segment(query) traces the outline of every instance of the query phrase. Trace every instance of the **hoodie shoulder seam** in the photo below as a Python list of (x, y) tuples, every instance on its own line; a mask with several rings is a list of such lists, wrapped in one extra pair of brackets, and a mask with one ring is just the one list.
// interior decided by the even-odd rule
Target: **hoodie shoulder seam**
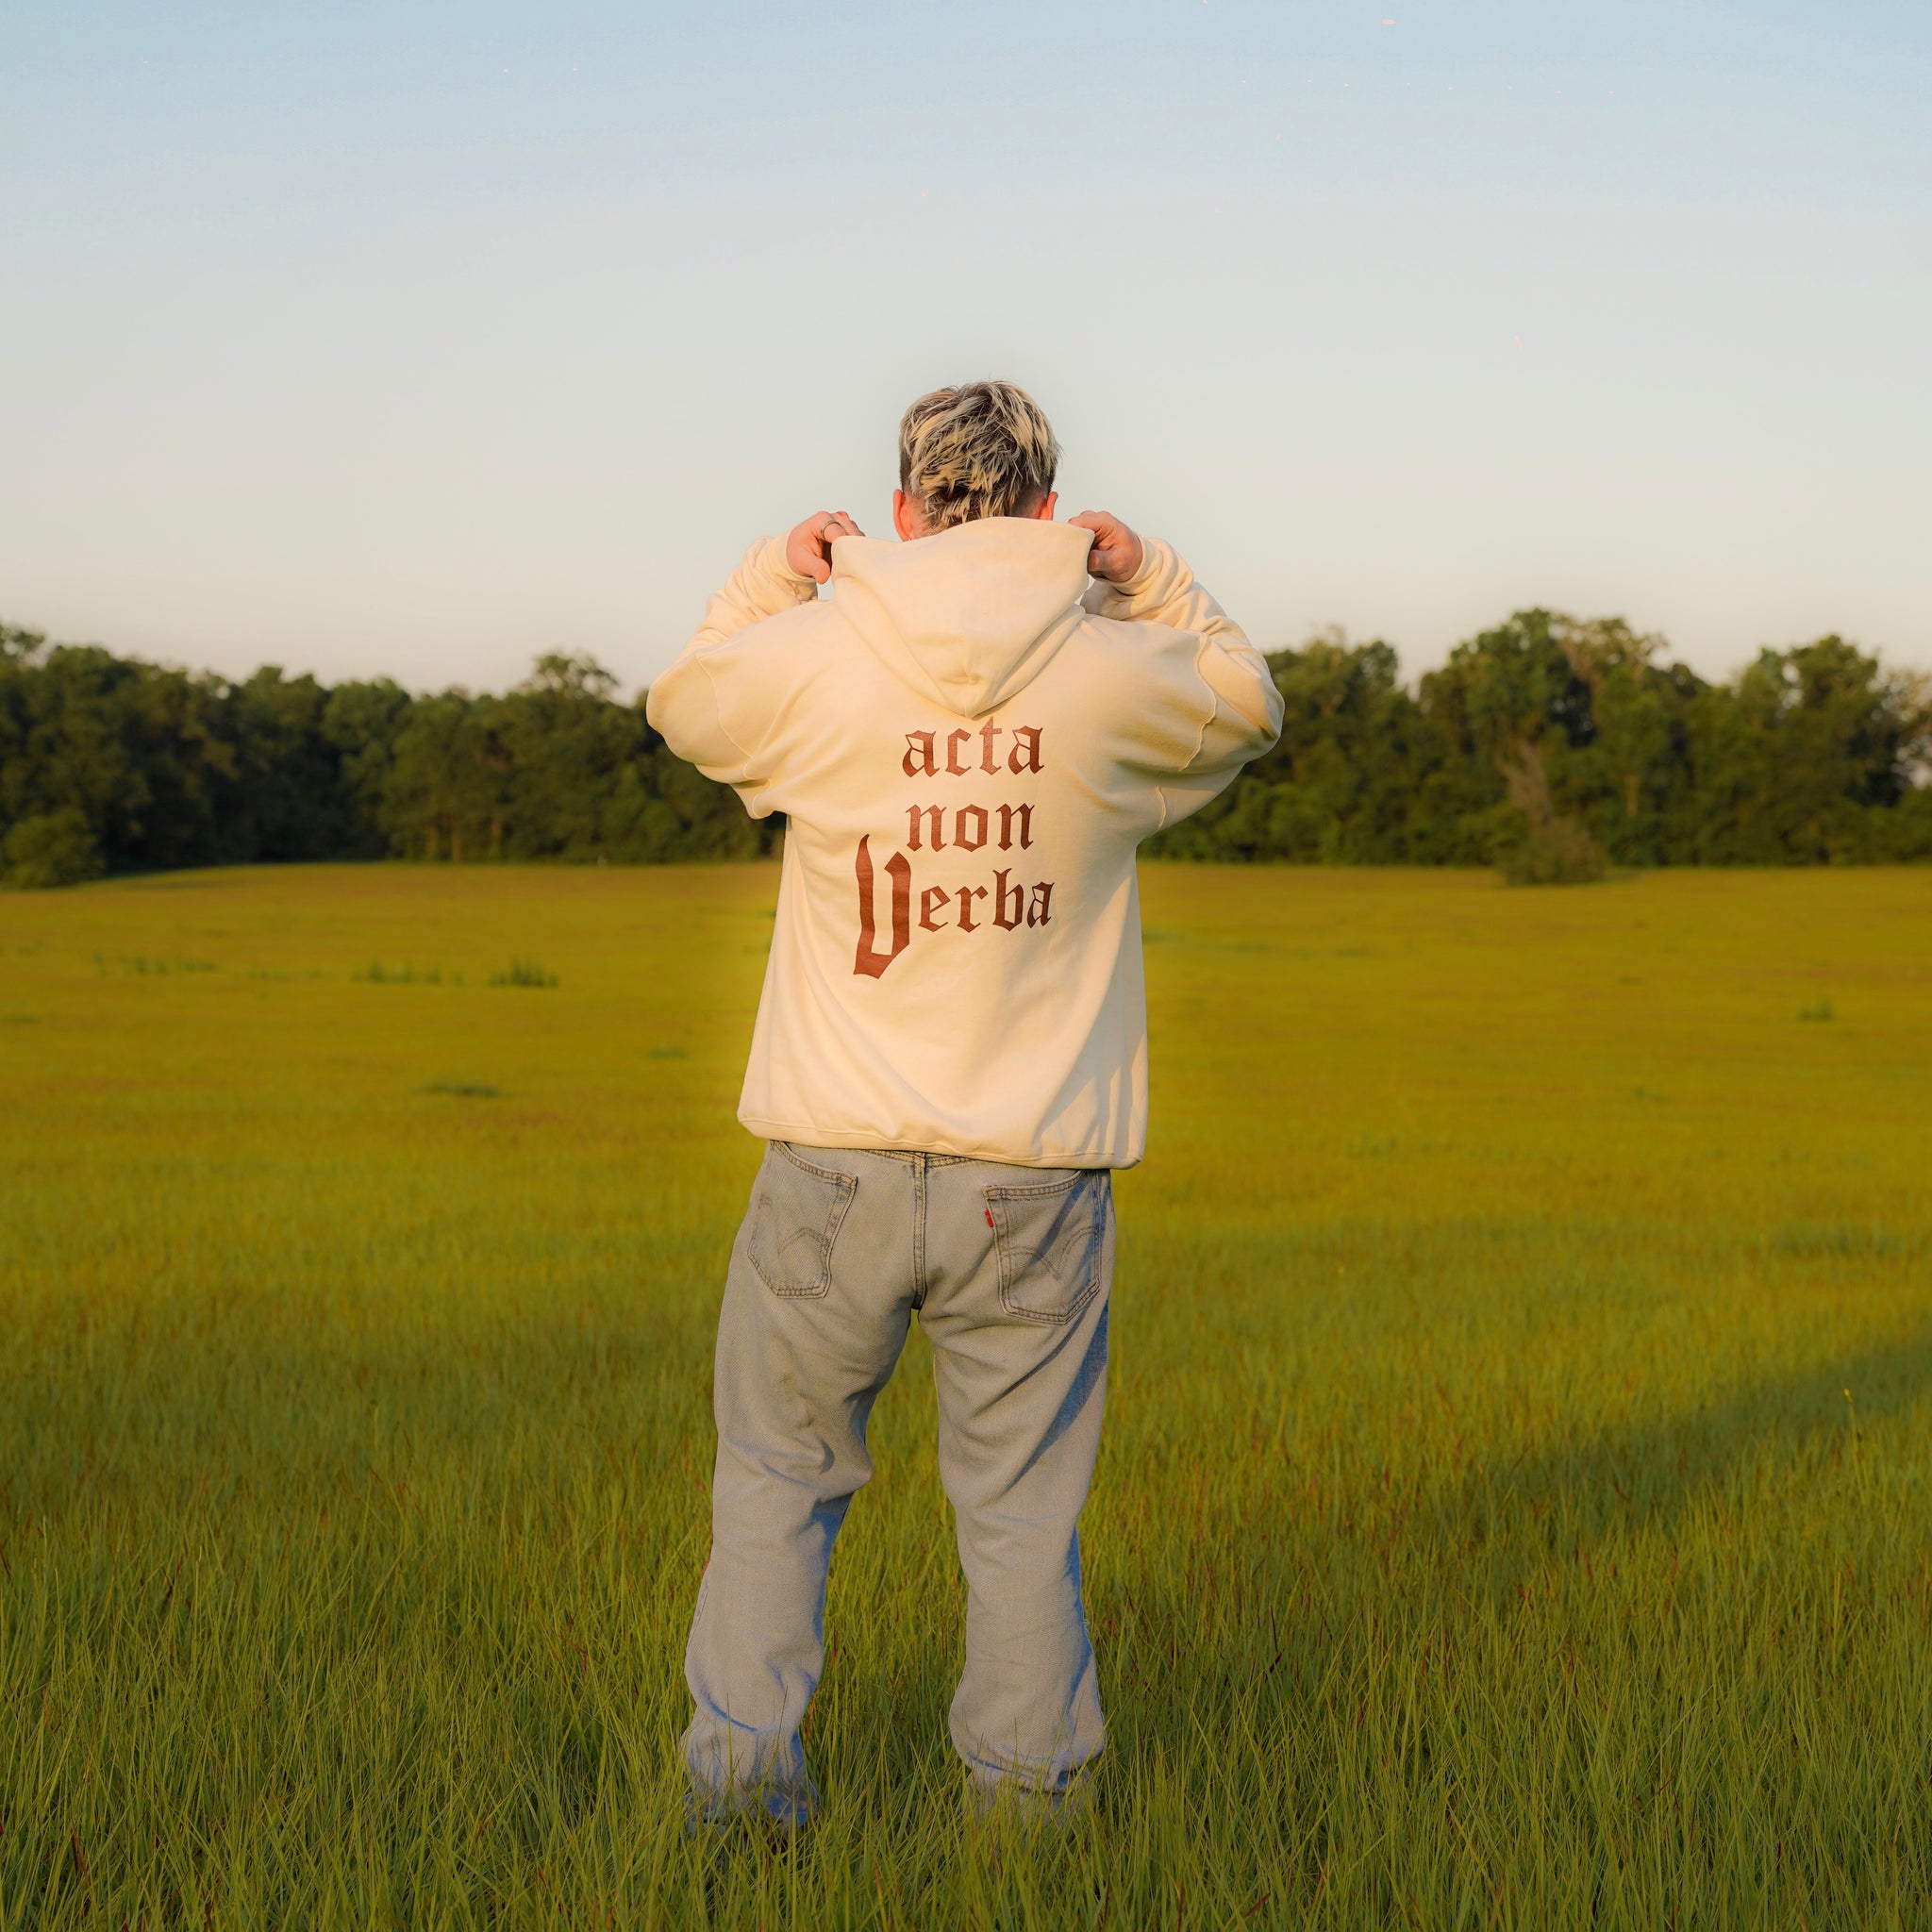
[[(757, 755), (729, 728), (720, 693), (718, 676), (710, 659), (715, 653), (753, 643), (767, 626), (797, 627), (801, 623), (809, 626), (815, 620), (804, 613), (830, 612), (832, 608), (828, 602), (814, 599), (762, 617), (740, 631), (692, 654), (692, 660), (704, 670), (721, 733), (748, 765)], [(788, 695), (795, 697), (795, 690)]]
[(754, 757), (751, 751), (741, 743), (726, 724), (724, 706), (720, 698), (716, 676), (702, 652), (695, 659), (704, 672), (710, 693), (719, 732), (732, 746), (741, 760), (749, 764)]
[(1219, 696), (1201, 670), (1202, 661), (1209, 648), (1210, 641), (1203, 633), (1188, 632), (1196, 641), (1191, 667), (1206, 696), (1207, 708), (1197, 728), (1195, 745), (1182, 770), (1187, 773), (1199, 758), (1205, 747), (1207, 732), (1220, 708)]

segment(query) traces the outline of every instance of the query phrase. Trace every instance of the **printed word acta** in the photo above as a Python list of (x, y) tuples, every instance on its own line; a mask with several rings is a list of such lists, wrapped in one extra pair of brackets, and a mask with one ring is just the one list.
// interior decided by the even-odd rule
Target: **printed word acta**
[[(906, 749), (901, 763), (906, 776), (966, 775), (974, 771), (990, 774), (1003, 770), (998, 741), (1004, 735), (1013, 741), (1005, 750), (1004, 769), (1013, 774), (1041, 773), (1041, 728), (1034, 726), (1002, 726), (989, 722), (976, 729), (958, 727), (942, 734), (929, 729), (906, 732)], [(980, 756), (975, 763), (969, 753), (962, 758), (962, 749), (977, 739)]]

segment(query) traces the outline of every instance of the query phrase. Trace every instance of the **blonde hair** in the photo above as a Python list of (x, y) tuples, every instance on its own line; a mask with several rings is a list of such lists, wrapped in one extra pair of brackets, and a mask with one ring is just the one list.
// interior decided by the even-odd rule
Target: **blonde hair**
[(1024, 391), (1008, 382), (987, 380), (935, 391), (914, 401), (902, 419), (899, 436), (900, 488), (918, 502), (925, 525), (936, 531), (981, 518), (1021, 514), (1035, 508), (1053, 489), (1060, 451), (1044, 412)]

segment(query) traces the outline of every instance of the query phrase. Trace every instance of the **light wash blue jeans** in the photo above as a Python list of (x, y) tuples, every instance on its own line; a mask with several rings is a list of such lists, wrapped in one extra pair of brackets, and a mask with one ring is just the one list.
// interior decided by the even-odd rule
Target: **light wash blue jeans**
[(797, 1735), (824, 1666), (824, 1601), (832, 1546), (852, 1497), (873, 1474), (864, 1440), (871, 1408), (895, 1368), (915, 1312), (934, 1351), (941, 1476), (954, 1510), (968, 1594), (965, 1664), (949, 1722), (978, 1803), (1055, 1804), (1105, 1741), (1095, 1669), (1082, 1607), (1076, 1524), (1093, 1471), (1104, 1401), (1114, 1216), (1106, 1170), (1039, 1170), (919, 1153), (817, 1149), (770, 1142), (731, 1257), (721, 1315), (713, 1393), (718, 1432), (711, 1548), (688, 1646), (686, 1674), (696, 1709), (681, 1743), (699, 1817), (761, 1809), (783, 1824), (808, 1820), (819, 1804)]

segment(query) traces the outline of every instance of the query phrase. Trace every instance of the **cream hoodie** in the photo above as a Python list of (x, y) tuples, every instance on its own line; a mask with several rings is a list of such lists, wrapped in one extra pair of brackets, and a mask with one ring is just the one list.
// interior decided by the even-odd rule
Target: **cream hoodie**
[(647, 716), (676, 754), (739, 791), (752, 815), (788, 814), (776, 923), (738, 1118), (757, 1135), (815, 1145), (916, 1149), (1033, 1166), (1121, 1167), (1142, 1158), (1147, 1108), (1147, 1051), (1135, 848), (1213, 798), (1278, 735), (1282, 704), (1263, 660), (1169, 547), (1152, 540), (1132, 581), (1087, 584), (1088, 532), (1063, 525), (1005, 518), (973, 522), (907, 544), (853, 537), (835, 542), (829, 597), (788, 568), (780, 538), (757, 542), (708, 606), (705, 624), (649, 692)]

